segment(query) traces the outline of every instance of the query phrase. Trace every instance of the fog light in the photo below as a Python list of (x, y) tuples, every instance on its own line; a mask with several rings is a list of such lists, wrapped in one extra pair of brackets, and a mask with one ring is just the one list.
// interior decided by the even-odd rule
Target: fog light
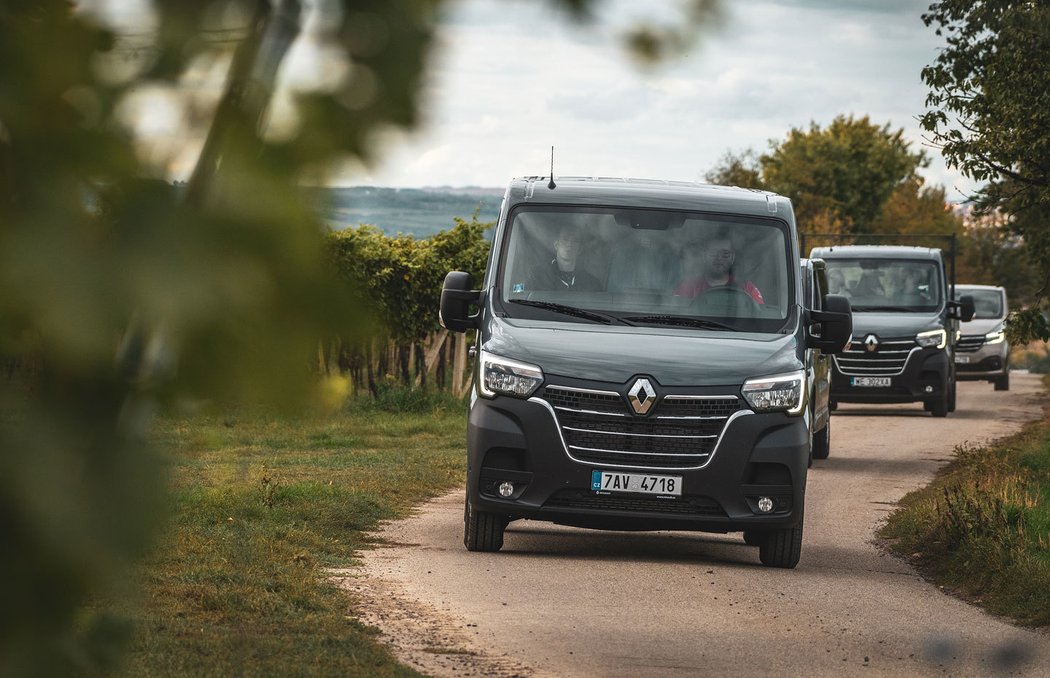
[(503, 497), (509, 497), (513, 494), (514, 490), (514, 486), (512, 482), (509, 481), (505, 481), (499, 484), (498, 490), (499, 494)]
[(763, 513), (767, 513), (773, 510), (774, 504), (771, 498), (767, 497), (760, 497), (757, 504), (759, 511)]
[(930, 385), (926, 385), (924, 389), (926, 393), (931, 393), (934, 391), (934, 387)]

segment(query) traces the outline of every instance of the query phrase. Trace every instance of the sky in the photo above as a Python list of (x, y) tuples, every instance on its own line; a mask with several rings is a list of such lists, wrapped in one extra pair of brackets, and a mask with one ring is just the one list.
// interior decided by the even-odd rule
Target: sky
[[(693, 52), (650, 72), (635, 66), (618, 38), (623, 19), (579, 27), (548, 3), (535, 0), (461, 0), (443, 21), (434, 63), (423, 96), (424, 126), (412, 135), (387, 142), (383, 162), (371, 168), (355, 168), (336, 178), (337, 183), (410, 187), (444, 185), (502, 186), (513, 176), (549, 173), (550, 147), (555, 146), (555, 175), (627, 176), (689, 181), (700, 180), (729, 151), (768, 151), (770, 140), (782, 141), (791, 129), (827, 124), (838, 115), (870, 116), (873, 123), (903, 130), (913, 149), (926, 148), (932, 163), (923, 173), (929, 183), (943, 185), (954, 202), (972, 193), (976, 185), (946, 166), (935, 148), (929, 148), (917, 123), (927, 93), (920, 70), (935, 59), (941, 40), (920, 19), (931, 0), (723, 0), (723, 22), (704, 33)], [(640, 9), (650, 14), (675, 6), (674, 0), (609, 2), (610, 15), (622, 17)]]
[[(550, 0), (452, 0), (446, 5), (420, 100), (422, 125), (411, 133), (390, 133), (379, 140), (381, 160), (370, 166), (347, 163), (330, 177), (333, 184), (401, 187), (462, 186), (502, 187), (514, 176), (549, 174), (551, 146), (555, 147), (555, 175), (620, 176), (689, 181), (701, 180), (729, 152), (766, 151), (793, 128), (826, 127), (837, 115), (868, 116), (873, 123), (903, 130), (912, 150), (925, 149), (931, 163), (922, 173), (929, 184), (944, 186), (952, 202), (964, 201), (978, 186), (946, 166), (937, 150), (925, 142), (918, 124), (927, 92), (919, 73), (936, 58), (943, 41), (920, 18), (931, 0), (721, 0), (723, 20), (707, 27), (689, 54), (650, 70), (638, 66), (623, 47), (622, 32), (640, 17), (674, 22), (679, 0), (604, 0), (597, 21), (581, 26)], [(153, 162), (167, 167), (170, 180), (188, 178), (204, 139), (188, 139), (172, 93), (149, 89), (127, 98), (125, 117), (143, 139), (142, 150)], [(311, 47), (309, 23), (281, 69), (284, 81), (316, 86), (334, 85), (344, 73)], [(135, 31), (150, 23), (149, 0), (82, 0), (85, 7)], [(203, 101), (217, 99), (227, 63), (202, 64), (190, 79)], [(281, 106), (289, 106), (290, 97), (278, 96), (272, 121), (279, 127)]]

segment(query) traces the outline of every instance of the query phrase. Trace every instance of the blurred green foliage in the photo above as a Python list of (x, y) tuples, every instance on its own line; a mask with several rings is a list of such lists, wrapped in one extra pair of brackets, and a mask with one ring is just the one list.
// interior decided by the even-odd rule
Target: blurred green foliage
[[(372, 139), (379, 130), (418, 123), (417, 99), (442, 0), (323, 0), (308, 8), (316, 14), (315, 47), (342, 62), (345, 78), (294, 94), (294, 118), (279, 129), (270, 124), (276, 77), (290, 44), (299, 35), (304, 5), (298, 0), (158, 0), (140, 5), (142, 21), (130, 34), (120, 34), (68, 0), (1, 0), (0, 7), (0, 523), (0, 674), (22, 676), (96, 673), (113, 669), (129, 629), (117, 619), (83, 613), (86, 599), (120, 595), (127, 560), (141, 553), (165, 504), (163, 469), (145, 441), (153, 409), (183, 398), (236, 399), (301, 404), (316, 386), (310, 365), (320, 337), (362, 332), (360, 304), (374, 298), (367, 289), (352, 293), (332, 270), (323, 227), (299, 187), (351, 156), (368, 161), (378, 153)], [(145, 93), (159, 94), (183, 121), (183, 143), (206, 139), (186, 191), (175, 193), (165, 182), (168, 169), (133, 133), (132, 103)], [(435, 285), (417, 265), (416, 256), (441, 262), (443, 240), (426, 245), (393, 243), (390, 270), (428, 290)], [(661, 31), (639, 27), (633, 35), (663, 36), (673, 49), (718, 7), (715, 0), (683, 0), (683, 25)], [(423, 326), (410, 312), (436, 302), (407, 284), (411, 299), (384, 310), (399, 333), (417, 334)], [(226, 71), (226, 83), (215, 107), (194, 86), (210, 67)], [(556, 0), (583, 18), (599, 0)], [(658, 55), (657, 43), (649, 39), (642, 56)]]

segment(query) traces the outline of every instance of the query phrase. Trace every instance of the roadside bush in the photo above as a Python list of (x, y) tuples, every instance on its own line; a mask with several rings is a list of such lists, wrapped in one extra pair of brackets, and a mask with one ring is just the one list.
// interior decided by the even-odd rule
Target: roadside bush
[(931, 486), (905, 496), (900, 510), (891, 516), (879, 535), (894, 540), (893, 550), (911, 559), (924, 572), (997, 613), (1007, 615), (1026, 625), (1041, 626), (1050, 625), (1050, 507), (1050, 422), (1042, 422), (998, 446), (957, 448), (957, 457)]
[(454, 396), (449, 392), (426, 389), (406, 387), (392, 380), (388, 380), (380, 385), (375, 396), (371, 398), (357, 398), (350, 402), (349, 409), (356, 411), (378, 411), (390, 413), (405, 413), (420, 414), (437, 410), (450, 411), (466, 411), (464, 398)]

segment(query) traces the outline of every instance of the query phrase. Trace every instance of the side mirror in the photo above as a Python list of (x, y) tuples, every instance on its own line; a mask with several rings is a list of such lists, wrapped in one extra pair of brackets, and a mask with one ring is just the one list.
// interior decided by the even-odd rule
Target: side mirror
[(445, 277), (440, 299), (439, 316), (439, 321), (443, 328), (456, 332), (464, 332), (477, 326), (477, 315), (470, 315), (470, 305), (478, 305), (480, 298), (480, 291), (471, 289), (471, 279), (469, 273), (458, 271), (451, 271)]
[(974, 318), (976, 312), (974, 298), (969, 295), (965, 295), (960, 298), (961, 310), (961, 315), (960, 319), (964, 322), (968, 322)]
[(851, 304), (847, 298), (841, 295), (828, 294), (824, 297), (823, 310), (809, 312), (810, 323), (820, 323), (820, 334), (815, 334), (810, 330), (808, 336), (808, 346), (819, 349), (825, 354), (835, 354), (843, 352), (851, 341), (853, 328)]
[(975, 306), (973, 297), (969, 295), (964, 295), (957, 300), (948, 302), (949, 316), (953, 318), (957, 318), (964, 322), (969, 322), (975, 315)]

